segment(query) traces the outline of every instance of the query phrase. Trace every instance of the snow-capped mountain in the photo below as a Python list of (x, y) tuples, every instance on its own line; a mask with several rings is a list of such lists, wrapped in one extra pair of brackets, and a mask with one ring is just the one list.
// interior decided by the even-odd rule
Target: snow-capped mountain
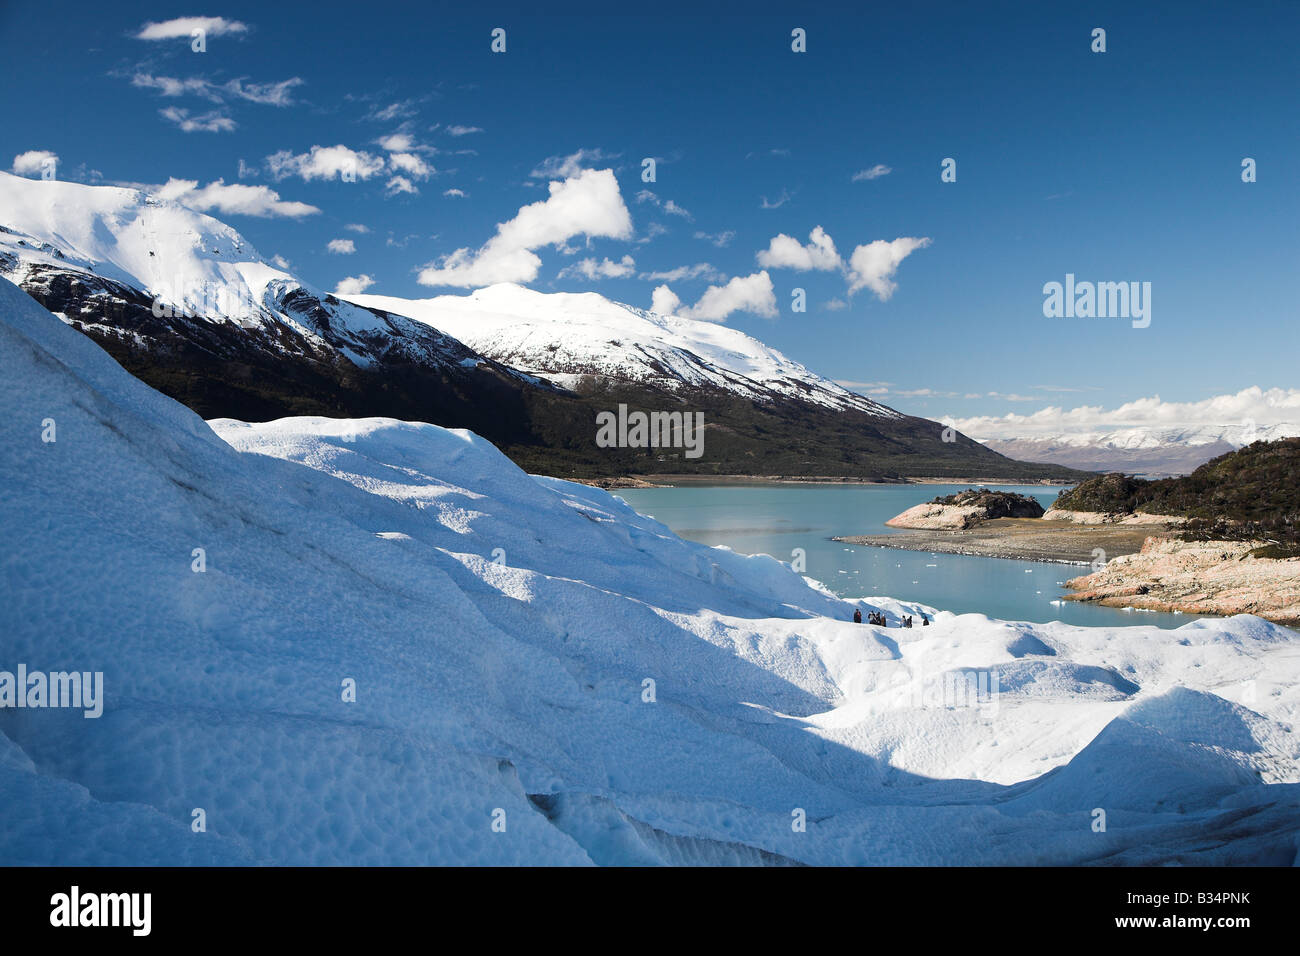
[[(960, 435), (945, 442), (940, 424), (907, 416), (846, 390), (737, 330), (709, 323), (647, 313), (594, 295), (547, 295), (507, 284), (470, 294), (417, 301), (366, 295), (346, 301), (318, 290), (260, 255), (236, 230), (209, 216), (141, 190), (28, 179), (0, 173), (0, 275), (7, 276), (58, 317), (93, 338), (134, 375), (209, 418), (267, 420), (293, 414), (380, 415), (474, 429), (531, 470), (576, 477), (678, 472), (895, 478), (908, 475), (1007, 479), (1068, 477), (1059, 469), (1009, 460)], [(707, 449), (694, 460), (672, 450), (598, 446), (597, 415), (622, 403), (637, 409), (699, 412), (707, 421)]]
[(451, 334), (478, 351), (508, 365), (573, 389), (587, 376), (644, 384), (673, 391), (685, 388), (718, 388), (754, 401), (798, 400), (834, 409), (851, 409), (884, 419), (902, 419), (901, 413), (847, 390), (739, 330), (720, 324), (654, 313), (612, 301), (596, 293), (543, 293), (505, 282), (461, 296), (449, 295), (417, 300), (366, 294), (347, 296), (351, 302), (416, 318)]
[(1300, 436), (1300, 424), (1283, 423), (1264, 425), (1251, 422), (1158, 426), (1138, 426), (1100, 431), (1078, 432), (1010, 439), (1004, 438), (982, 440), (985, 446), (1007, 456), (1024, 460), (1043, 461), (1091, 471), (1117, 471), (1154, 477), (1187, 474), (1205, 462), (1253, 442)]
[(95, 338), (136, 374), (165, 388), (205, 414), (229, 413), (241, 408), (252, 417), (271, 417), (285, 406), (319, 410), (342, 409), (391, 384), (375, 382), (373, 373), (393, 369), (423, 369), (469, 394), (499, 390), (504, 379), (520, 389), (534, 384), (426, 324), (337, 300), (268, 262), (233, 228), (211, 217), (136, 189), (33, 180), (0, 173), (0, 271), (61, 318)]
[[(128, 374), (101, 349), (0, 278), (0, 672), (36, 674), (91, 674), (98, 707), (0, 706), (0, 865), (824, 864), (841, 865), (1293, 864), (1300, 816), (1300, 642), (1294, 632), (1252, 616), (1196, 621), (1178, 629), (1012, 623), (882, 598), (843, 600), (774, 559), (689, 543), (602, 490), (525, 474), (482, 437), (416, 422), (299, 417), (258, 424), (204, 420)], [(852, 623), (853, 610), (884, 612), (892, 629)], [(898, 617), (925, 611), (933, 626), (904, 631)], [(1107, 827), (1092, 827), (1096, 807), (1106, 809)]]

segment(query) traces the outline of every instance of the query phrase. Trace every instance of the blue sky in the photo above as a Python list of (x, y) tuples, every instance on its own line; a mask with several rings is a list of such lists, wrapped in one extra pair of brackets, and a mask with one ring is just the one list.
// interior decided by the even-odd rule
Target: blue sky
[[(0, 4), (0, 53), (14, 82), (0, 104), (0, 163), (34, 150), (57, 154), (61, 179), (172, 186), (243, 232), (265, 256), (282, 256), (303, 279), (324, 288), (365, 275), (369, 292), (417, 297), (465, 290), (420, 284), (420, 272), (455, 277), (445, 257), (463, 248), (469, 262), (522, 207), (547, 199), (549, 181), (609, 168), (629, 227), (599, 212), (583, 220), (611, 226), (510, 255), (539, 259), (529, 285), (542, 290), (592, 291), (647, 308), (660, 285), (703, 314), (706, 289), (760, 273), (774, 236), (806, 242), (816, 226), (836, 245), (830, 268), (799, 271), (793, 250), (765, 260), (771, 295), (722, 296), (749, 305), (722, 318), (832, 378), (853, 384), (896, 408), (930, 417), (1026, 414), (1045, 406), (1118, 406), (1149, 395), (1184, 404), (1253, 387), (1292, 389), (1300, 350), (1296, 280), (1300, 272), (1300, 4), (922, 4), (809, 14), (796, 5), (649, 4), (646, 15), (607, 15), (594, 3), (543, 16), (492, 5), (318, 3), (302, 14), (275, 4), (31, 3)], [(1044, 318), (1042, 286), (1070, 273), (1082, 280), (1151, 282), (1151, 326), (1136, 330), (1126, 318)], [(341, 146), (383, 168), (354, 182), (312, 176), (312, 148)], [(197, 54), (185, 37), (139, 40), (144, 25), (199, 15), (224, 19)], [(262, 188), (240, 212), (214, 181)], [(854, 268), (857, 247), (907, 253), (892, 272), (868, 251)], [(605, 279), (582, 275), (584, 259), (625, 274)], [(642, 158), (657, 157), (656, 183), (641, 182)], [(791, 52), (792, 28), (807, 30), (807, 53)], [(957, 182), (940, 182), (940, 161), (956, 159)], [(506, 29), (506, 53), (490, 52), (492, 28)], [(1257, 161), (1257, 182), (1241, 182), (1243, 157)], [(1106, 29), (1106, 53), (1091, 52), (1093, 27)], [(790, 311), (794, 288), (806, 289), (807, 312)], [(553, 236), (553, 219), (517, 231)], [(353, 253), (329, 252), (331, 240), (351, 240)]]

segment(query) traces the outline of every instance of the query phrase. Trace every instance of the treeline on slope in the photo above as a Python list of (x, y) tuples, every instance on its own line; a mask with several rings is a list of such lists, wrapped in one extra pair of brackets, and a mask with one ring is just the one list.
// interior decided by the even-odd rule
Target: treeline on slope
[[(1178, 516), (1190, 519), (1182, 533), (1188, 540), (1229, 539), (1262, 539), (1300, 546), (1300, 438), (1286, 438), (1271, 442), (1260, 441), (1208, 461), (1187, 476), (1146, 481), (1117, 473), (1098, 476), (1060, 494), (1054, 507), (1068, 510), (1119, 513), (1137, 512)], [(1281, 549), (1290, 554), (1295, 547)]]
[[(359, 367), (302, 336), (277, 342), (266, 337), (289, 332), (246, 329), (232, 323), (157, 319), (149, 296), (114, 281), (53, 272), (45, 283), (27, 284), (28, 293), (93, 339), (132, 374), (205, 417), (265, 421), (288, 416), (389, 417), (470, 429), (486, 438), (527, 471), (567, 478), (595, 479), (637, 474), (745, 475), (899, 480), (911, 476), (1075, 482), (1089, 474), (1057, 465), (1026, 463), (1007, 458), (963, 436), (944, 443), (940, 424), (920, 418), (881, 419), (862, 412), (834, 410), (799, 401), (758, 402), (718, 389), (665, 390), (623, 382), (589, 379), (576, 391), (530, 384), (499, 367), (467, 368), (455, 362), (438, 370), (391, 355), (379, 366)], [(703, 456), (687, 459), (679, 448), (603, 448), (596, 445), (597, 415), (621, 404), (633, 411), (703, 411), (706, 424)]]
[[(731, 475), (851, 478), (897, 481), (909, 476), (968, 478), (972, 476), (1029, 480), (1076, 481), (1088, 474), (1056, 465), (1015, 461), (998, 454), (962, 435), (945, 443), (942, 424), (918, 418), (883, 419), (860, 411), (832, 409), (798, 401), (758, 402), (728, 392), (708, 389), (663, 390), (619, 381), (587, 382), (582, 392), (536, 396), (529, 404), (530, 420), (541, 443), (502, 448), (526, 470), (564, 477), (589, 478), (617, 475)], [(596, 413), (614, 410), (625, 403), (631, 411), (703, 412), (706, 425), (703, 456), (690, 460), (677, 448), (597, 448), (594, 441)]]

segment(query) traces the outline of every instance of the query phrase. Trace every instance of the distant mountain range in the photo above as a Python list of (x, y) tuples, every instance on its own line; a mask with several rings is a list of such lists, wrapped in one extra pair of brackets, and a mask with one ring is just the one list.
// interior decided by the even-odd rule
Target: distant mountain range
[(1235, 422), (1226, 424), (1171, 426), (1136, 426), (1112, 430), (1012, 439), (991, 439), (983, 441), (985, 447), (1012, 458), (1048, 462), (1088, 471), (1121, 472), (1149, 477), (1187, 475), (1206, 462), (1258, 440), (1269, 441), (1300, 435), (1300, 424), (1254, 425), (1250, 423)]
[[(0, 272), (69, 324), (93, 338), (134, 375), (205, 416), (257, 421), (308, 414), (342, 417), (386, 416), (473, 429), (531, 471), (577, 478), (672, 473), (897, 478), (907, 476), (1066, 481), (1080, 476), (1068, 467), (1019, 462), (943, 428), (938, 422), (909, 416), (844, 389), (734, 328), (639, 310), (592, 294), (544, 294), (509, 284), (421, 301), (361, 295), (346, 300), (319, 290), (265, 259), (233, 227), (138, 189), (33, 180), (0, 173)], [(706, 427), (705, 454), (692, 461), (673, 448), (601, 448), (596, 443), (596, 415), (621, 405), (644, 410), (704, 412)]]

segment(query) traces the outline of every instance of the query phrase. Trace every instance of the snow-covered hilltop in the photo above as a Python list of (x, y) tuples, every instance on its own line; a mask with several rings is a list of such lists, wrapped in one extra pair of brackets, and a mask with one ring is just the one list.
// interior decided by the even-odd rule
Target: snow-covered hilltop
[(1252, 422), (1230, 422), (1217, 424), (1142, 426), (1017, 437), (979, 438), (986, 447), (1013, 458), (1057, 463), (1065, 466), (1094, 471), (1119, 471), (1155, 476), (1187, 474), (1205, 462), (1257, 440), (1264, 441), (1300, 436), (1300, 424), (1256, 424)]
[(420, 300), (366, 294), (347, 296), (351, 302), (416, 318), (453, 335), (471, 347), (503, 363), (572, 388), (586, 375), (670, 389), (710, 387), (726, 390), (751, 400), (795, 399), (837, 409), (853, 409), (883, 418), (900, 419), (901, 413), (849, 391), (742, 332), (717, 323), (657, 314), (612, 301), (596, 293), (543, 293), (504, 282), (463, 296), (447, 295)]
[(136, 189), (28, 179), (0, 172), (0, 271), (71, 322), (105, 336), (117, 336), (134, 345), (166, 351), (174, 347), (176, 338), (203, 338), (235, 351), (256, 349), (326, 363), (343, 358), (360, 367), (397, 359), (444, 369), (482, 361), (482, 357), (428, 325), (343, 302), (313, 288), (268, 262), (233, 228), (209, 216)]
[[(54, 707), (0, 707), (0, 863), (577, 864), (698, 863), (811, 864), (1294, 863), (1300, 841), (1300, 637), (1252, 616), (1198, 621), (1177, 630), (1017, 624), (876, 599), (845, 602), (776, 561), (688, 543), (599, 489), (527, 476), (476, 434), (387, 419), (292, 418), (258, 425), (205, 421), (128, 374), (96, 345), (0, 279), (0, 672), (103, 672), (102, 717)], [(932, 616), (933, 626), (908, 630), (852, 624), (852, 610)]]
[[(207, 417), (262, 421), (292, 415), (384, 416), (473, 429), (532, 471), (583, 478), (660, 473), (827, 476), (894, 479), (905, 475), (1029, 479), (1069, 477), (1068, 470), (1008, 460), (960, 435), (944, 437), (941, 424), (899, 413), (841, 387), (737, 330), (710, 323), (645, 313), (591, 294), (549, 295), (505, 284), (464, 296), (415, 301), (363, 295), (350, 302), (320, 291), (263, 257), (231, 227), (168, 199), (136, 189), (33, 180), (0, 173), (0, 271), (56, 315), (95, 340), (137, 377)], [(677, 450), (599, 445), (596, 423), (601, 413), (623, 404), (640, 410), (701, 413), (706, 421), (704, 452), (688, 460)]]

